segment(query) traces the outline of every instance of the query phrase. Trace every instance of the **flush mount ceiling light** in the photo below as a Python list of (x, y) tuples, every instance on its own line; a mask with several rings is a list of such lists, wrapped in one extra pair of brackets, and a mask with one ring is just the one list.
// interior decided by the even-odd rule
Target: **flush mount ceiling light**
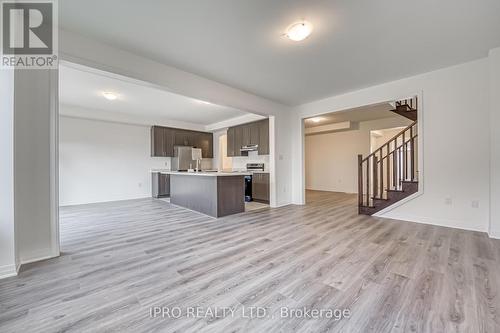
[(200, 100), (196, 100), (199, 104), (212, 105), (212, 103), (206, 101)]
[(323, 120), (322, 119), (321, 117), (316, 117), (314, 118), (310, 118), (309, 120), (315, 123), (318, 123)]
[(108, 99), (109, 100), (116, 100), (118, 98), (117, 94), (116, 94), (112, 92), (103, 92), (102, 94), (104, 98)]
[(301, 41), (308, 37), (311, 33), (313, 29), (313, 28), (312, 24), (306, 21), (300, 21), (302, 22), (297, 22), (289, 26), (286, 31), (285, 36), (291, 40), (294, 41)]

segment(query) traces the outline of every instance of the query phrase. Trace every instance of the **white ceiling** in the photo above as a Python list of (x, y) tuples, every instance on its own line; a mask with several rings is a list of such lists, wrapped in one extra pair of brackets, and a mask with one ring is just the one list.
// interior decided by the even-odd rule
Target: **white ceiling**
[[(59, 2), (61, 27), (85, 35), (123, 49), (285, 104), (294, 105), (396, 79), (484, 57), (489, 49), (500, 46), (500, 0), (361, 0), (351, 1), (329, 0), (181, 0), (148, 1), (126, 0), (65, 0)], [(292, 42), (281, 36), (285, 28), (298, 19), (306, 19), (314, 24), (314, 31), (308, 39), (299, 43)]]
[[(60, 80), (59, 100), (61, 104), (88, 109), (88, 118), (97, 118), (95, 110), (106, 111), (106, 116), (115, 114), (117, 120), (122, 119), (126, 116), (132, 116), (136, 119), (164, 119), (201, 125), (205, 126), (230, 119), (243, 116), (248, 113), (239, 110), (212, 104), (205, 104), (200, 101), (126, 79), (114, 76), (109, 74), (61, 65), (59, 70)], [(118, 99), (111, 101), (105, 99), (101, 94), (106, 91), (118, 93)], [(62, 114), (70, 108), (60, 108)], [(79, 116), (86, 116), (79, 111)]]
[[(402, 117), (391, 111), (394, 108), (388, 103), (381, 103), (368, 106), (350, 109), (342, 111), (329, 113), (316, 117), (307, 118), (304, 122), (306, 128), (309, 128), (328, 124), (337, 123), (348, 121), (357, 122), (395, 117), (400, 118)], [(316, 119), (320, 121), (314, 122), (310, 119)]]

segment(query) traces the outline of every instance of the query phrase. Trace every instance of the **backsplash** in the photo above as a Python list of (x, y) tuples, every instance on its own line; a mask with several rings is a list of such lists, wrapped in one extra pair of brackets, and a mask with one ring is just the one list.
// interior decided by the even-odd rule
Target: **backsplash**
[[(171, 170), (172, 158), (170, 157), (154, 157), (150, 159), (152, 160), (151, 168), (154, 169), (162, 169)], [(209, 170), (213, 168), (213, 159), (211, 158), (205, 158), (201, 160), (201, 169), (205, 170)], [(192, 164), (193, 168), (196, 166), (195, 162)]]
[(232, 159), (232, 166), (233, 170), (246, 170), (246, 164), (249, 163), (264, 163), (265, 165), (265, 170), (267, 171), (269, 167), (269, 155), (258, 155), (258, 151), (250, 151), (248, 156), (234, 157)]

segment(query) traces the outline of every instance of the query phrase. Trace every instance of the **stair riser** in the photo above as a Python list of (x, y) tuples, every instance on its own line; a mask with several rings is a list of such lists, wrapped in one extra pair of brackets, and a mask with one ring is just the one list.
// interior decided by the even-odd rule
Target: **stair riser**
[(359, 214), (368, 215), (372, 215), (379, 211), (380, 211), (398, 202), (417, 192), (418, 192), (418, 182), (402, 182), (402, 191), (387, 191), (387, 200), (383, 200), (373, 199), (373, 207), (359, 207)]

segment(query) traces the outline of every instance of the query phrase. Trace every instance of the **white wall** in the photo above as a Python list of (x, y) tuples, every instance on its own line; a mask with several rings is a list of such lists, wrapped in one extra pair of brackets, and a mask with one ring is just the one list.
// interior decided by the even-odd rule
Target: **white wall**
[(16, 262), (14, 206), (14, 133), (13, 129), (14, 121), (14, 70), (0, 70), (0, 149), (2, 156), (0, 160), (0, 260), (0, 278), (6, 277), (16, 274)]
[(227, 129), (222, 129), (224, 130), (219, 130), (214, 132), (213, 135), (213, 168), (219, 170), (223, 169), (222, 168), (220, 161), (220, 137), (227, 134)]
[(305, 136), (305, 167), (306, 189), (314, 190), (357, 193), (358, 168), (357, 155), (362, 154), (365, 158), (370, 152), (370, 131), (373, 130), (391, 128), (401, 126), (406, 126), (412, 122), (402, 117), (389, 118), (360, 122), (356, 128), (352, 130), (311, 135)]
[(500, 153), (500, 47), (490, 51), (489, 59), (490, 87), (489, 94), (490, 92), (490, 152), (491, 156), (490, 165), (491, 184), (490, 191), (491, 198), (490, 199), (491, 204), (490, 205), (490, 235), (496, 238), (500, 238)]
[[(398, 127), (394, 128), (391, 128), (379, 130), (375, 132), (371, 132), (370, 145), (370, 152), (372, 153), (376, 150), (384, 145), (390, 140), (397, 136), (404, 128), (405, 127)], [(398, 141), (398, 142), (402, 141), (402, 137)]]
[(60, 197), (60, 206), (110, 201), (151, 197), (151, 178), (150, 169), (155, 168), (170, 169), (171, 157), (150, 157), (150, 126), (131, 125), (94, 120), (81, 119), (61, 116), (59, 126), (60, 133), (59, 137), (60, 145), (59, 157), (60, 165), (59, 193)]
[[(460, 228), (487, 231), (489, 223), (489, 135), (488, 94), (489, 90), (488, 59), (482, 59), (476, 61), (440, 70), (305, 104), (297, 108), (297, 116), (294, 122), (294, 158), (293, 162), (294, 202), (303, 203), (302, 191), (304, 182), (301, 141), (301, 118), (362, 106), (409, 96), (418, 93), (422, 94), (423, 116), (420, 120), (423, 126), (423, 160), (424, 168), (423, 195), (385, 214), (388, 217)], [(472, 200), (479, 200), (479, 208), (472, 208)], [(449, 196), (452, 200), (452, 205), (446, 205), (445, 200)]]

